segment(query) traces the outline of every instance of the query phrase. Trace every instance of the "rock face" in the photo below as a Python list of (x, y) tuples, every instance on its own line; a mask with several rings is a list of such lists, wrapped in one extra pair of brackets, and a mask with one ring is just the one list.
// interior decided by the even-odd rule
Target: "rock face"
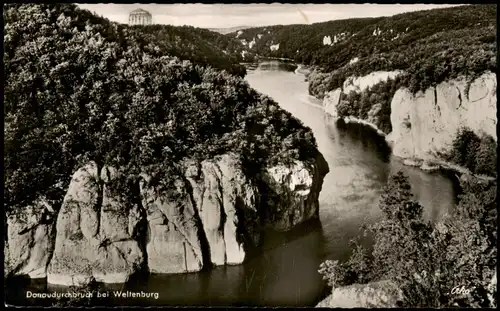
[[(148, 185), (148, 176), (144, 174), (142, 181), (129, 185), (131, 196), (126, 195), (115, 187), (117, 173), (116, 169), (105, 166), (100, 170), (95, 163), (89, 163), (74, 174), (60, 209), (56, 211), (57, 219), (42, 222), (43, 204), (28, 208), (22, 219), (13, 217), (8, 219), (8, 234), (6, 271), (14, 275), (28, 275), (32, 277), (47, 277), (48, 283), (62, 285), (81, 285), (93, 280), (106, 283), (124, 283), (135, 273), (147, 269), (152, 273), (181, 273), (199, 271), (206, 265), (229, 265), (242, 263), (250, 249), (259, 248), (261, 241), (261, 233), (264, 229), (287, 230), (300, 223), (318, 216), (318, 198), (328, 166), (320, 153), (316, 159), (305, 162), (296, 161), (290, 166), (281, 165), (265, 168), (256, 181), (245, 176), (239, 156), (231, 152), (200, 163), (189, 161), (184, 162), (185, 176), (175, 182), (175, 187), (166, 194)], [(270, 193), (263, 193), (262, 189), (267, 189)]]
[[(337, 110), (337, 106), (340, 102), (341, 94), (348, 94), (353, 91), (359, 93), (381, 82), (386, 81), (389, 79), (393, 79), (402, 74), (402, 71), (377, 71), (369, 74), (369, 75), (358, 77), (350, 77), (345, 80), (342, 87), (328, 92), (325, 95), (323, 99), (323, 106), (326, 113), (335, 118), (338, 117)], [(368, 115), (373, 116), (381, 109), (381, 105), (374, 105)], [(378, 122), (372, 118), (369, 120), (365, 120), (366, 122), (373, 123), (373, 124)]]
[(355, 284), (348, 286), (336, 288), (333, 289), (332, 294), (319, 303), (316, 307), (333, 308), (387, 308), (396, 307), (396, 302), (402, 298), (401, 293), (394, 284), (389, 281), (381, 281), (365, 284)]
[(241, 164), (237, 156), (233, 154), (227, 154), (211, 160), (203, 161), (200, 168), (196, 164), (192, 164), (187, 168), (186, 176), (190, 183), (193, 190), (193, 197), (210, 250), (210, 260), (213, 265), (236, 264), (242, 263), (245, 257), (244, 240), (244, 233), (249, 231), (254, 243), (258, 243), (258, 234), (251, 234), (257, 231), (255, 218), (257, 220), (258, 193), (257, 189), (245, 176), (242, 170)]
[(315, 162), (308, 163), (296, 161), (289, 167), (282, 165), (268, 168), (264, 175), (264, 179), (274, 194), (267, 198), (268, 208), (270, 215), (268, 222), (272, 229), (280, 231), (285, 231), (307, 220), (318, 216), (319, 203), (318, 202), (318, 195), (321, 190), (324, 176), (328, 173), (328, 164), (320, 153)]
[(55, 234), (51, 212), (46, 210), (47, 208), (43, 201), (39, 200), (32, 205), (27, 207), (22, 214), (9, 216), (7, 220), (7, 240), (4, 247), (5, 253), (5, 262), (4, 275), (12, 274), (17, 275), (27, 275), (31, 278), (45, 278), (47, 274), (47, 267), (54, 248)]
[(199, 237), (199, 233), (200, 227), (195, 208), (190, 197), (185, 184), (179, 181), (175, 190), (177, 198), (176, 200), (161, 194), (141, 183), (140, 188), (142, 199), (142, 206), (147, 210), (147, 242), (146, 246), (147, 256), (147, 262), (150, 272), (155, 273), (178, 273), (199, 271), (203, 266), (202, 243)]
[(359, 92), (363, 91), (372, 86), (380, 82), (395, 78), (403, 72), (401, 71), (375, 71), (365, 76), (359, 77), (350, 77), (345, 80), (343, 84), (343, 92), (347, 94), (352, 91)]
[(335, 118), (339, 117), (338, 116), (337, 109), (337, 105), (340, 103), (340, 99), (343, 92), (340, 88), (335, 89), (335, 90), (328, 92), (325, 96), (323, 100), (323, 107), (326, 113), (331, 116)]
[[(486, 72), (471, 83), (467, 97), (466, 93), (467, 82), (464, 78), (460, 78), (445, 82), (414, 95), (405, 88), (397, 90), (391, 102), (391, 113), (390, 118), (393, 131), (387, 135), (387, 139), (391, 144), (395, 155), (402, 158), (416, 158), (430, 161), (439, 159), (439, 155), (448, 152), (455, 137), (460, 127), (467, 126), (479, 135), (483, 133), (490, 135), (496, 140), (496, 77), (494, 73)], [(338, 118), (337, 106), (340, 102), (341, 94), (353, 91), (359, 92), (381, 81), (397, 76), (399, 72), (376, 72), (364, 77), (348, 78), (344, 83), (343, 90), (336, 89), (327, 93), (324, 98), (323, 105), (326, 114)], [(376, 128), (377, 120), (375, 116), (380, 108), (375, 104), (368, 113), (367, 121), (349, 117), (347, 121), (357, 121)]]
[(126, 281), (128, 277), (139, 269), (144, 260), (144, 255), (133, 235), (136, 225), (140, 219), (137, 206), (130, 202), (125, 202), (118, 196), (111, 193), (109, 187), (113, 180), (113, 170), (104, 166), (100, 173), (94, 162), (77, 171), (73, 177), (58, 216), (56, 226), (55, 250), (49, 266), (47, 278), (48, 283), (63, 285), (76, 285), (88, 282), (93, 279), (100, 282), (109, 283), (121, 283)]
[(388, 138), (394, 143), (393, 151), (395, 155), (406, 158), (411, 157), (431, 160), (437, 157), (439, 153), (446, 153), (450, 148), (453, 140), (461, 126), (467, 126), (478, 135), (485, 133), (491, 136), (496, 140), (496, 76), (492, 73), (485, 73), (474, 81), (470, 86), (468, 97), (466, 93), (467, 82), (464, 78), (441, 83), (413, 96), (407, 89), (401, 89), (396, 92), (391, 103), (391, 120), (393, 131)]

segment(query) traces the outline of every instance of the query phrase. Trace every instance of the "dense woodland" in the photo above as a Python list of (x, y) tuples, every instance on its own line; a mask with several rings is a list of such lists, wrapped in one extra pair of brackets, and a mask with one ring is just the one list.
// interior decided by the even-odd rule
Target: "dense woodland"
[[(221, 57), (218, 68), (201, 65), (213, 59), (199, 59), (198, 46), (209, 48), (210, 44), (191, 40), (199, 37), (188, 28), (173, 29), (161, 26), (154, 34), (138, 26), (130, 27), (113, 23), (69, 4), (9, 4), (4, 7), (5, 34), (4, 41), (4, 70), (5, 74), (4, 97), (5, 129), (4, 206), (7, 212), (20, 209), (41, 196), (58, 206), (73, 172), (84, 163), (94, 160), (99, 166), (108, 165), (118, 167), (122, 187), (137, 181), (141, 172), (152, 174), (151, 182), (168, 189), (177, 176), (184, 176), (179, 165), (187, 158), (199, 160), (230, 151), (240, 154), (250, 173), (257, 173), (261, 165), (299, 159), (308, 159), (316, 154), (316, 144), (311, 132), (289, 113), (281, 110), (275, 102), (251, 89), (241, 77), (220, 69), (231, 68), (232, 62), (224, 63)], [(195, 57), (194, 62), (178, 58)], [(181, 51), (177, 45), (178, 41), (183, 43)], [(238, 73), (239, 65), (231, 72)]]
[(243, 77), (246, 73), (244, 67), (240, 64), (243, 60), (241, 53), (244, 49), (236, 40), (211, 31), (190, 26), (177, 27), (168, 25), (151, 25), (147, 26), (131, 26), (133, 27), (121, 26), (128, 28), (128, 36), (135, 39), (142, 49), (155, 56), (161, 56), (166, 54), (188, 60), (196, 64), (207, 65), (217, 68), (224, 69), (230, 73), (239, 75)]
[[(328, 78), (325, 87), (327, 92), (341, 86), (346, 77), (363, 75), (380, 70), (403, 70), (409, 73), (400, 83), (414, 91), (423, 90), (432, 85), (458, 75), (465, 75), (472, 78), (477, 74), (489, 70), (496, 72), (496, 5), (469, 5), (449, 8), (411, 12), (388, 17), (339, 20), (308, 25), (275, 26), (254, 28), (241, 30), (242, 34), (234, 33), (226, 35), (249, 42), (256, 40), (250, 51), (261, 56), (270, 56), (290, 58), (302, 64), (319, 66)], [(330, 36), (332, 45), (323, 45), (324, 36)], [(269, 46), (280, 43), (278, 50), (271, 50)], [(360, 59), (351, 65), (351, 60), (356, 58)], [(312, 88), (311, 95), (318, 95)]]
[(481, 175), (493, 176), (497, 177), (497, 143), (491, 136), (485, 135), (478, 136), (470, 128), (462, 127), (458, 132), (455, 137), (451, 151), (446, 155), (444, 155), (444, 158), (452, 162), (467, 168), (473, 173)]

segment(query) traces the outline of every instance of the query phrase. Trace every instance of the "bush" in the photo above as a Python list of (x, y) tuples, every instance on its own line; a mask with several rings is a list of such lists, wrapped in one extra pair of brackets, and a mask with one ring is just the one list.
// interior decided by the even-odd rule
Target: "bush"
[(496, 150), (497, 145), (493, 138), (485, 134), (479, 136), (470, 129), (465, 127), (459, 129), (452, 144), (452, 149), (446, 157), (449, 161), (465, 167), (474, 173), (492, 176), (496, 176), (497, 160)]
[(392, 125), (390, 121), (391, 107), (391, 102), (393, 97), (401, 82), (401, 79), (397, 78), (380, 82), (367, 89), (360, 92), (351, 91), (349, 94), (342, 93), (340, 102), (337, 106), (337, 110), (339, 117), (345, 117), (352, 116), (364, 120), (368, 119), (376, 125), (381, 130), (388, 135), (392, 130)]
[(497, 144), (494, 139), (490, 136), (484, 136), (481, 140), (477, 149), (476, 148), (475, 163), (475, 173), (480, 174), (488, 175), (496, 177), (497, 167)]
[[(368, 280), (375, 281), (386, 279), (391, 280), (401, 289), (403, 296), (403, 307), (490, 307), (496, 304), (488, 296), (493, 293), (489, 288), (496, 266), (496, 182), (482, 182), (472, 179), (462, 182), (463, 193), (459, 197), (459, 204), (453, 213), (434, 226), (424, 221), (422, 217), (422, 207), (412, 199), (411, 188), (406, 176), (399, 172), (391, 176), (379, 204), (384, 216), (384, 220), (368, 228), (374, 235), (375, 243), (371, 261), (359, 260), (361, 251), (355, 252), (352, 261), (362, 263), (355, 268), (369, 276)], [(330, 279), (330, 284), (343, 285), (348, 277), (348, 265), (328, 262), (322, 265), (320, 271)], [(467, 289), (472, 289), (470, 293), (462, 295), (453, 293), (452, 289), (463, 286)]]
[(355, 248), (348, 261), (341, 263), (338, 261), (327, 260), (320, 264), (320, 269), (317, 271), (322, 275), (324, 280), (327, 280), (329, 286), (336, 287), (350, 285), (356, 283), (368, 283), (371, 279), (371, 273), (370, 269), (371, 265), (371, 260), (366, 251), (362, 246), (358, 245), (353, 241)]

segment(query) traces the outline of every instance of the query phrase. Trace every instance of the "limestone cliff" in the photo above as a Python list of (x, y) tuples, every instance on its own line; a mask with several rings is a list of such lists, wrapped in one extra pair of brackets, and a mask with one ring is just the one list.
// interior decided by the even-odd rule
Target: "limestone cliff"
[[(467, 92), (467, 81), (463, 77), (443, 82), (422, 92), (412, 94), (407, 88), (401, 88), (397, 90), (391, 102), (390, 120), (392, 127), (392, 132), (385, 137), (392, 146), (394, 155), (403, 158), (413, 158), (427, 160), (440, 160), (440, 156), (448, 152), (455, 137), (460, 127), (468, 127), (478, 134), (485, 133), (496, 139), (496, 77), (494, 73), (486, 72), (472, 82)], [(395, 77), (398, 72), (378, 72), (377, 74), (364, 77), (347, 79), (343, 89), (336, 89), (327, 93), (323, 101), (323, 106), (326, 114), (338, 118), (337, 107), (341, 101), (341, 94), (350, 91), (360, 92), (369, 87), (385, 79)], [(368, 117), (363, 120), (359, 120), (354, 117), (347, 117), (346, 121), (354, 121), (364, 123), (371, 126), (382, 133), (377, 127), (379, 120), (376, 112), (380, 107), (374, 105), (368, 113)]]
[(473, 81), (467, 95), (466, 90), (467, 82), (464, 78), (456, 79), (442, 83), (423, 92), (419, 92), (414, 95), (405, 89), (401, 89), (396, 92), (391, 103), (391, 122), (393, 129), (388, 138), (393, 142), (393, 151), (395, 155), (405, 158), (434, 159), (439, 158), (439, 154), (447, 153), (458, 130), (462, 126), (468, 127), (479, 135), (483, 133), (490, 135), (496, 140), (496, 75), (492, 73), (485, 73)]
[[(261, 242), (260, 233), (265, 229), (288, 230), (299, 223), (318, 216), (318, 198), (324, 177), (329, 169), (321, 154), (315, 159), (305, 162), (297, 161), (291, 166), (280, 165), (265, 168), (257, 181), (246, 176), (238, 155), (229, 153), (201, 162), (185, 161), (185, 178), (176, 180), (174, 194), (165, 195), (147, 185), (148, 175), (142, 174), (143, 179), (130, 191), (138, 193), (136, 201), (125, 200), (122, 194), (111, 191), (116, 175), (116, 169), (109, 167), (98, 168), (95, 163), (90, 163), (75, 172), (57, 216), (43, 223), (40, 219), (44, 215), (45, 205), (37, 203), (21, 217), (9, 217), (8, 222), (8, 240), (6, 244), (6, 272), (12, 275), (27, 275), (34, 278), (47, 278), (48, 283), (63, 285), (84, 284), (92, 280), (108, 283), (122, 283), (135, 273), (146, 270), (152, 273), (179, 273), (199, 271), (207, 265), (241, 264), (249, 249), (258, 248)], [(270, 191), (263, 194), (262, 187)]]

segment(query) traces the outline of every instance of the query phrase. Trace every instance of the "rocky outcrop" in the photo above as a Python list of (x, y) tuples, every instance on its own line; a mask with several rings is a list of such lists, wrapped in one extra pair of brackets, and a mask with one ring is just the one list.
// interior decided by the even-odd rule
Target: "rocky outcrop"
[(329, 92), (325, 95), (325, 96), (323, 100), (323, 107), (325, 111), (325, 113), (334, 118), (338, 118), (337, 106), (340, 102), (341, 96), (343, 92), (342, 89), (338, 88), (334, 90)]
[(10, 215), (7, 219), (7, 239), (4, 246), (4, 275), (27, 275), (31, 278), (37, 279), (46, 277), (47, 273), (47, 267), (54, 248), (55, 234), (53, 223), (53, 211), (46, 201), (39, 199), (30, 206), (26, 207), (21, 213)]
[(117, 169), (105, 166), (101, 169), (93, 162), (74, 173), (60, 209), (56, 211), (57, 219), (41, 222), (43, 203), (27, 209), (31, 213), (23, 213), (23, 218), (10, 217), (8, 221), (8, 242), (6, 264), (11, 274), (47, 278), (48, 283), (62, 285), (81, 285), (93, 280), (106, 283), (124, 283), (134, 274), (147, 269), (152, 273), (182, 273), (199, 271), (206, 265), (229, 265), (242, 263), (250, 249), (259, 248), (261, 241), (261, 232), (266, 229), (287, 230), (318, 215), (318, 198), (324, 177), (328, 171), (328, 165), (321, 155), (309, 161), (296, 161), (290, 166), (281, 165), (265, 168), (256, 180), (246, 177), (238, 154), (228, 153), (199, 163), (192, 161), (184, 162), (185, 176), (175, 181), (175, 187), (166, 193), (149, 185), (149, 175), (143, 174), (141, 181), (129, 185), (127, 190), (117, 190)]
[(139, 270), (144, 260), (144, 255), (133, 235), (140, 218), (137, 204), (133, 202), (127, 202), (109, 190), (115, 174), (113, 169), (105, 167), (100, 171), (95, 163), (91, 163), (75, 172), (57, 218), (54, 253), (49, 266), (47, 277), (48, 283), (63, 285), (76, 285), (88, 282), (93, 279), (100, 282), (109, 283), (121, 283), (127, 281), (128, 277)]
[(342, 91), (347, 94), (352, 91), (359, 92), (363, 91), (372, 86), (378, 83), (389, 80), (389, 79), (393, 79), (400, 75), (403, 71), (375, 71), (365, 76), (357, 77), (349, 77), (344, 81)]
[(258, 204), (258, 190), (246, 177), (242, 170), (242, 166), (236, 154), (226, 154), (211, 160), (204, 161), (199, 165), (191, 163), (186, 172), (186, 176), (190, 183), (193, 190), (192, 194), (196, 208), (200, 216), (202, 227), (210, 248), (210, 260), (213, 265), (236, 264), (242, 263), (245, 257), (244, 235), (252, 237), (247, 243), (258, 243), (259, 239), (258, 232), (257, 210)]
[[(191, 198), (186, 184), (179, 180), (176, 184), (176, 188), (173, 196), (160, 193), (142, 181), (140, 184), (140, 189), (142, 200), (142, 206), (146, 210), (147, 220), (147, 236), (146, 241), (147, 263), (150, 273), (172, 273), (193, 272), (201, 270), (203, 266), (202, 241), (200, 238), (200, 225), (196, 210)], [(148, 176), (144, 179), (148, 180)]]
[(281, 165), (273, 167), (267, 169), (264, 175), (264, 179), (271, 191), (268, 191), (267, 208), (270, 212), (270, 216), (268, 222), (272, 229), (280, 231), (285, 231), (307, 220), (318, 216), (319, 203), (318, 202), (318, 195), (321, 190), (324, 176), (328, 173), (328, 165), (322, 155), (318, 152), (318, 156), (315, 161), (307, 162), (294, 161), (290, 166)]
[[(479, 135), (483, 133), (490, 135), (496, 140), (496, 77), (494, 73), (486, 72), (471, 83), (467, 94), (468, 83), (465, 78), (459, 78), (444, 82), (423, 92), (412, 94), (408, 89), (404, 88), (397, 90), (391, 102), (391, 113), (390, 118), (393, 131), (386, 136), (387, 140), (392, 146), (393, 154), (402, 158), (418, 159), (428, 161), (440, 161), (440, 156), (449, 152), (452, 143), (460, 127), (468, 127)], [(341, 94), (353, 91), (359, 92), (387, 78), (393, 78), (399, 74), (398, 72), (375, 72), (368, 76), (351, 78), (347, 79), (344, 83), (343, 89), (336, 89), (327, 93), (323, 100), (323, 106), (326, 114), (338, 119), (337, 106), (341, 103)], [(363, 123), (377, 130), (381, 134), (385, 134), (377, 128), (378, 121), (377, 112), (381, 108), (374, 105), (369, 112), (366, 120), (360, 120), (352, 116), (345, 118), (345, 122), (354, 122)]]
[(332, 294), (319, 303), (316, 307), (325, 308), (389, 308), (396, 307), (397, 301), (402, 299), (402, 293), (391, 281), (380, 281), (366, 284), (355, 284), (343, 287), (334, 288)]
[(490, 135), (496, 140), (496, 76), (492, 73), (485, 73), (471, 83), (467, 97), (466, 95), (467, 81), (463, 78), (445, 82), (413, 95), (406, 89), (401, 89), (396, 92), (391, 103), (391, 122), (393, 130), (388, 139), (393, 143), (393, 151), (395, 155), (405, 158), (416, 158), (430, 160), (438, 158), (440, 154), (448, 152), (455, 137), (460, 127), (464, 126), (469, 128), (479, 135), (483, 133)]

